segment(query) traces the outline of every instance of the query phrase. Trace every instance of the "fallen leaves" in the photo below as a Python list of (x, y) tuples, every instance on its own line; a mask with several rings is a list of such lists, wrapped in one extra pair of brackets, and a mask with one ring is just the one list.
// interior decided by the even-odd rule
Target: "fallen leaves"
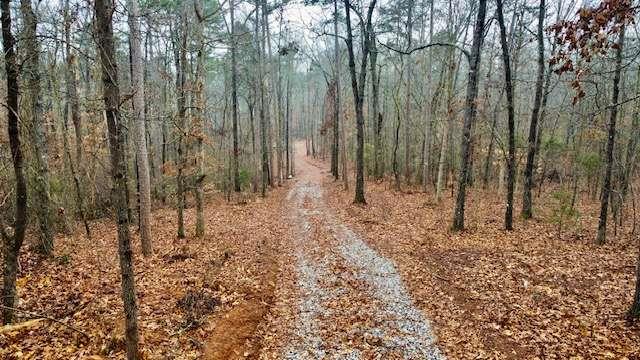
[[(176, 215), (173, 209), (162, 209), (154, 212), (152, 221), (155, 255), (145, 259), (140, 255), (139, 240), (132, 226), (135, 257), (135, 269), (142, 357), (146, 359), (198, 359), (204, 357), (204, 350), (218, 319), (224, 317), (240, 303), (257, 300), (264, 311), (268, 309), (275, 277), (264, 278), (265, 264), (273, 263), (285, 227), (277, 216), (285, 188), (270, 192), (268, 199), (241, 205), (225, 202), (217, 195), (211, 196), (205, 209), (207, 235), (200, 240), (189, 232), (186, 240), (176, 240)], [(17, 328), (0, 331), (0, 359), (108, 359), (124, 357), (123, 320), (115, 227), (109, 220), (92, 223), (93, 240), (87, 241), (81, 232), (56, 238), (55, 258), (46, 260), (26, 251), (21, 254), (22, 270), (17, 281), (19, 298), (18, 308), (44, 314), (64, 322), (89, 334), (89, 339), (62, 325), (51, 321), (32, 320), (16, 324)], [(252, 332), (243, 339), (255, 344), (245, 349), (255, 355), (259, 349), (260, 340)], [(187, 209), (185, 218), (188, 231), (196, 229), (194, 209)], [(278, 264), (270, 272), (277, 274)]]
[(580, 204), (581, 220), (559, 238), (549, 218), (550, 198), (545, 194), (537, 200), (537, 219), (526, 222), (518, 218), (513, 233), (501, 229), (503, 209), (501, 197), (491, 192), (483, 193), (475, 188), (470, 194), (468, 204), (468, 230), (460, 233), (449, 232), (454, 200), (447, 198), (440, 204), (425, 204), (433, 195), (419, 192), (410, 194), (389, 190), (386, 184), (367, 183), (367, 200), (369, 205), (365, 208), (350, 205), (351, 195), (334, 184), (327, 182), (333, 207), (340, 212), (342, 220), (351, 224), (378, 252), (394, 261), (410, 291), (414, 301), (434, 322), (440, 345), (448, 357), (454, 359), (504, 359), (635, 358), (640, 356), (640, 329), (637, 324), (630, 326), (625, 323), (624, 315), (632, 299), (637, 247), (633, 237), (627, 235), (631, 225), (630, 221), (618, 230), (618, 237), (606, 246), (598, 247), (591, 243), (597, 223), (597, 206), (585, 197)]

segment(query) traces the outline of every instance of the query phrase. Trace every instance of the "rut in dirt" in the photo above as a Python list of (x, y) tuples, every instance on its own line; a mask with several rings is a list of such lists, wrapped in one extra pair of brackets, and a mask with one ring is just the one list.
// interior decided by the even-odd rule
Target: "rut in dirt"
[(302, 157), (298, 161), (300, 177), (288, 195), (290, 210), (289, 218), (294, 229), (295, 266), (298, 288), (298, 302), (297, 317), (287, 345), (283, 351), (282, 358), (289, 359), (373, 359), (379, 358), (414, 359), (445, 359), (435, 343), (435, 338), (429, 321), (413, 303), (392, 262), (374, 251), (352, 230), (338, 219), (334, 211), (326, 204), (321, 186), (322, 176), (319, 169)]

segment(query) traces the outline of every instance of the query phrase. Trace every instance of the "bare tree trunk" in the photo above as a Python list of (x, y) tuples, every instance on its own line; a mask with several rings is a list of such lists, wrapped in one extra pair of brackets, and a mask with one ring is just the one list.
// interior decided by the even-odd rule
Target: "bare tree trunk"
[(40, 245), (39, 250), (46, 255), (51, 255), (53, 248), (53, 233), (50, 208), (51, 204), (49, 178), (48, 155), (45, 130), (40, 92), (40, 47), (36, 33), (37, 20), (32, 8), (30, 0), (20, 0), (20, 8), (24, 21), (22, 40), (24, 44), (25, 57), (22, 67), (24, 82), (22, 93), (22, 119), (28, 126), (34, 152), (34, 161), (37, 175), (33, 178), (35, 199), (38, 205), (34, 209), (38, 220)]
[(195, 108), (194, 125), (197, 136), (196, 163), (196, 177), (194, 182), (195, 188), (196, 212), (196, 236), (202, 238), (205, 233), (204, 206), (204, 191), (203, 187), (205, 175), (204, 166), (204, 157), (203, 142), (205, 134), (204, 124), (205, 104), (205, 60), (205, 44), (203, 32), (204, 20), (203, 8), (200, 0), (194, 0), (194, 6), (196, 18), (196, 23), (195, 34), (197, 45), (196, 73), (195, 80)]
[[(263, 2), (263, 28), (266, 45), (263, 52), (268, 60), (268, 64), (270, 65), (269, 78), (271, 86), (270, 93), (277, 93), (277, 75), (276, 77), (277, 68), (272, 62), (273, 56), (271, 42), (271, 35), (269, 23), (268, 3)], [(269, 154), (269, 183), (271, 186), (275, 186), (275, 176), (278, 176), (278, 182), (279, 180), (279, 169), (276, 167), (279, 166), (279, 155), (273, 156), (273, 149), (274, 145), (273, 136), (273, 127), (269, 115), (267, 115), (268, 142)], [(274, 113), (276, 130), (279, 128), (279, 111), (276, 107)], [(276, 131), (276, 153), (279, 151), (278, 138), (278, 132)], [(267, 114), (271, 111), (267, 104)], [(278, 105), (277, 100), (274, 106)]]
[(290, 167), (291, 174), (289, 174), (293, 177), (297, 176), (296, 175), (295, 166), (295, 153), (296, 149), (293, 145), (290, 149), (291, 154), (290, 155), (290, 163), (291, 169)]
[(258, 50), (258, 72), (259, 94), (259, 104), (260, 108), (259, 112), (260, 120), (260, 134), (262, 161), (262, 174), (261, 193), (262, 197), (266, 197), (266, 188), (269, 182), (269, 152), (267, 144), (268, 136), (267, 121), (265, 111), (268, 104), (266, 104), (264, 82), (264, 70), (263, 57), (265, 45), (266, 19), (267, 21), (266, 8), (266, 0), (256, 0), (256, 24), (260, 24), (259, 8), (262, 8), (262, 22), (257, 46)]
[(544, 41), (543, 34), (545, 11), (545, 0), (540, 0), (539, 9), (537, 33), (538, 47), (538, 70), (535, 88), (535, 94), (529, 130), (528, 143), (527, 162), (525, 167), (524, 176), (523, 203), (522, 214), (523, 218), (527, 219), (531, 218), (533, 214), (532, 207), (532, 190), (534, 182), (533, 173), (533, 169), (535, 162), (535, 156), (537, 151), (536, 144), (537, 129), (540, 111), (544, 81)]
[(132, 87), (133, 101), (134, 135), (136, 151), (139, 192), (138, 196), (140, 205), (139, 216), (140, 236), (142, 247), (142, 251), (145, 256), (150, 256), (153, 252), (151, 237), (151, 210), (150, 181), (147, 145), (146, 142), (146, 133), (144, 79), (144, 66), (141, 46), (142, 38), (140, 26), (140, 13), (138, 0), (128, 0), (128, 6), (129, 10), (128, 21), (130, 32), (131, 83)]
[[(148, 154), (147, 158), (150, 178), (150, 196), (151, 200), (158, 198), (158, 195), (156, 185), (158, 183), (158, 179), (156, 171), (156, 155), (157, 147), (154, 143), (156, 138), (152, 134), (153, 125), (149, 123), (149, 119), (152, 118), (158, 119), (158, 113), (155, 107), (152, 111), (150, 104), (150, 101), (145, 101), (144, 111), (145, 115), (145, 137), (147, 144)], [(152, 30), (148, 29), (146, 33), (143, 47), (144, 49), (144, 56), (143, 60), (145, 64), (152, 63), (151, 59), (154, 59), (153, 46), (153, 39)], [(150, 84), (149, 66), (145, 66), (143, 73), (143, 87), (146, 89)], [(149, 96), (145, 95), (145, 99), (151, 97), (155, 100), (158, 93), (155, 88), (149, 91)]]
[[(282, 185), (284, 176), (283, 163), (283, 132), (284, 116), (282, 86), (282, 76), (280, 56), (276, 56), (273, 64), (273, 80), (276, 96), (276, 120), (275, 124), (276, 128), (276, 169), (277, 181), (278, 187)], [(284, 15), (283, 17), (281, 13), (279, 24), (279, 33), (283, 35), (282, 27)], [(279, 41), (276, 45), (279, 50), (280, 47), (280, 42), (282, 36), (278, 37)], [(274, 59), (271, 55), (271, 51), (269, 51), (269, 57), (272, 62)]]
[[(311, 153), (314, 160), (317, 156), (317, 145), (315, 131), (315, 116), (311, 116), (311, 130), (310, 128), (311, 135), (311, 140), (310, 138), (311, 144)], [(318, 98), (314, 98), (314, 109), (317, 99)], [(315, 110), (314, 113), (315, 115)]]
[[(63, 123), (64, 127), (63, 138), (63, 145), (68, 158), (76, 192), (76, 199), (78, 212), (84, 224), (86, 235), (89, 240), (91, 237), (90, 229), (85, 210), (85, 203), (80, 178), (79, 172), (82, 166), (82, 148), (81, 125), (81, 119), (79, 111), (79, 105), (75, 67), (75, 57), (72, 52), (70, 43), (71, 31), (71, 20), (69, 12), (69, 0), (65, 0), (64, 17), (64, 28), (66, 60), (65, 78), (65, 82), (67, 101)], [(69, 150), (67, 124), (69, 113), (70, 113), (76, 136), (76, 155), (74, 160)]]
[(502, 0), (496, 0), (498, 21), (500, 29), (500, 38), (501, 42), (505, 76), (505, 87), (507, 99), (508, 121), (509, 136), (508, 143), (507, 174), (507, 205), (505, 213), (505, 230), (513, 230), (513, 201), (515, 177), (515, 124), (514, 105), (509, 48), (507, 41), (506, 32), (502, 7)]
[[(640, 135), (640, 101), (636, 99), (631, 121), (631, 126), (629, 139), (626, 145), (626, 149), (623, 164), (617, 173), (617, 181), (619, 185), (619, 191), (612, 204), (612, 209), (615, 218), (619, 219), (621, 224), (624, 217), (621, 213), (629, 191), (631, 177), (635, 172), (637, 161), (638, 140)], [(638, 68), (635, 87), (636, 93), (640, 88), (640, 68)], [(622, 119), (625, 117), (621, 115)]]
[[(405, 94), (405, 107), (404, 115), (405, 119), (404, 124), (404, 171), (405, 182), (408, 186), (411, 182), (412, 167), (411, 164), (410, 128), (411, 124), (411, 85), (413, 65), (411, 55), (407, 54), (405, 60), (406, 71)], [(413, 12), (414, 2), (413, 0), (409, 0), (408, 4), (407, 29), (406, 37), (407, 51), (411, 51), (413, 26)]]
[(90, 228), (84, 207), (83, 192), (82, 194), (81, 182), (69, 148), (68, 133), (68, 118), (69, 108), (72, 107), (68, 99), (64, 109), (63, 130), (63, 150), (68, 160), (71, 173), (73, 179), (76, 196), (76, 204), (78, 213), (80, 216), (83, 223), (87, 239), (91, 240), (91, 235)]
[(231, 93), (232, 101), (232, 121), (233, 143), (232, 167), (234, 192), (239, 192), (241, 191), (239, 171), (239, 154), (238, 131), (238, 106), (237, 83), (237, 66), (236, 51), (235, 24), (235, 4), (233, 0), (230, 0), (229, 7), (230, 5), (231, 39), (231, 79), (232, 95)]
[(377, 59), (378, 51), (376, 45), (376, 38), (375, 33), (372, 33), (371, 50), (370, 64), (371, 80), (372, 104), (372, 121), (374, 136), (374, 169), (373, 173), (376, 180), (382, 179), (383, 175), (381, 171), (381, 145), (382, 117), (379, 111), (379, 90), (380, 80), (377, 71)]
[(398, 167), (398, 153), (397, 155), (399, 144), (399, 135), (401, 123), (401, 118), (399, 106), (396, 95), (394, 95), (394, 101), (396, 117), (396, 125), (394, 135), (394, 145), (392, 159), (392, 167), (394, 176), (395, 184), (396, 191), (400, 191), (401, 189), (400, 173)]
[(340, 64), (339, 52), (338, 29), (338, 8), (337, 4), (338, 0), (334, 0), (334, 17), (333, 21), (334, 31), (334, 80), (336, 88), (333, 112), (333, 141), (331, 157), (331, 171), (336, 181), (339, 178), (338, 169), (339, 144), (340, 130), (339, 126), (340, 122)]
[[(166, 182), (165, 175), (166, 177), (166, 165), (169, 160), (168, 155), (168, 150), (169, 136), (167, 128), (167, 120), (163, 119), (161, 123), (161, 135), (162, 139), (161, 150), (161, 182), (161, 198), (163, 205), (166, 204), (167, 197)], [(162, 93), (162, 102), (164, 113), (169, 115), (170, 111), (169, 109), (168, 92), (168, 86), (172, 79), (168, 78), (163, 82)], [(168, 56), (164, 60), (163, 69), (166, 73), (168, 66)]]
[[(342, 173), (342, 178), (343, 182), (344, 190), (349, 190), (348, 167), (347, 150), (346, 148), (347, 146), (345, 130), (345, 121), (341, 121), (339, 124), (340, 128), (340, 158)], [(340, 89), (336, 88), (336, 93), (339, 93)], [(337, 80), (336, 87), (339, 83)]]
[(610, 112), (608, 135), (606, 150), (606, 166), (603, 178), (603, 182), (601, 194), (601, 204), (598, 228), (596, 240), (596, 244), (603, 245), (606, 241), (607, 214), (608, 214), (609, 199), (611, 191), (611, 177), (613, 165), (613, 155), (615, 143), (617, 114), (618, 110), (618, 101), (620, 89), (620, 83), (622, 67), (622, 53), (624, 45), (625, 30), (624, 26), (620, 32), (616, 50), (615, 73), (614, 72), (612, 99), (611, 102), (612, 106)]
[(177, 127), (176, 131), (177, 135), (176, 143), (177, 151), (176, 157), (177, 169), (177, 174), (176, 178), (177, 184), (177, 207), (178, 225), (177, 234), (178, 238), (185, 238), (184, 210), (186, 199), (184, 174), (186, 163), (185, 145), (186, 125), (186, 63), (187, 59), (186, 55), (187, 39), (187, 23), (184, 5), (181, 11), (179, 33), (174, 41), (174, 51), (176, 74), (176, 90), (177, 94), (176, 99), (178, 113), (177, 116)]
[(258, 168), (259, 170), (257, 155), (256, 139), (255, 118), (255, 113), (256, 89), (249, 93), (251, 98), (247, 97), (247, 107), (249, 115), (249, 120), (251, 140), (251, 162), (254, 169), (254, 173), (252, 177), (252, 192), (257, 192), (258, 186)]
[(344, 0), (347, 35), (347, 47), (349, 59), (349, 65), (354, 102), (356, 113), (357, 144), (356, 153), (356, 179), (354, 203), (359, 204), (366, 204), (364, 193), (364, 126), (363, 99), (365, 86), (367, 65), (367, 59), (369, 54), (372, 29), (372, 14), (377, 0), (371, 0), (367, 12), (366, 23), (362, 25), (363, 29), (363, 45), (359, 76), (356, 73), (356, 68), (353, 41), (353, 36), (350, 15), (350, 0)]
[(449, 57), (450, 63), (447, 76), (447, 121), (443, 130), (441, 145), (438, 164), (438, 170), (436, 180), (436, 201), (439, 202), (442, 197), (442, 193), (446, 180), (445, 168), (447, 155), (447, 150), (449, 146), (449, 139), (451, 136), (453, 124), (453, 98), (454, 100), (453, 90), (454, 82), (453, 77), (455, 65), (454, 63), (453, 50), (451, 49), (449, 53)]
[(15, 201), (14, 230), (12, 236), (5, 232), (4, 224), (0, 223), (0, 231), (2, 235), (4, 246), (4, 260), (2, 302), (3, 324), (13, 323), (13, 310), (16, 299), (16, 280), (18, 268), (18, 261), (19, 253), (23, 243), (27, 224), (27, 189), (23, 166), (23, 157), (21, 146), (18, 112), (18, 98), (19, 94), (18, 73), (15, 51), (15, 39), (11, 31), (10, 0), (1, 0), (0, 4), (5, 68), (7, 87), (7, 127), (9, 139), (9, 144), (12, 158), (16, 184)]
[[(424, 142), (422, 158), (423, 158), (422, 169), (422, 173), (423, 187), (425, 192), (428, 191), (429, 184), (431, 180), (430, 175), (431, 139), (432, 135), (431, 133), (434, 114), (434, 102), (431, 89), (433, 85), (433, 71), (432, 67), (433, 61), (433, 52), (429, 51), (427, 62), (427, 88), (428, 88), (426, 100), (430, 104), (425, 108), (427, 109), (426, 120), (424, 126)], [(429, 16), (429, 43), (433, 43), (434, 21), (434, 0), (430, 1)]]
[[(541, 155), (541, 147), (542, 133), (543, 133), (547, 110), (547, 106), (550, 84), (552, 69), (548, 66), (545, 73), (545, 78), (544, 82), (543, 89), (540, 113), (536, 138), (536, 146), (535, 144), (536, 152), (534, 158), (534, 163), (533, 168), (535, 169), (538, 167)], [(544, 172), (540, 175), (541, 182), (544, 181)], [(555, 52), (555, 43), (553, 47), (552, 45), (551, 53)], [(538, 197), (540, 193), (540, 188), (542, 184), (538, 185)]]
[(65, 0), (64, 19), (65, 42), (66, 60), (67, 64), (65, 84), (70, 108), (72, 122), (74, 127), (75, 137), (75, 161), (80, 172), (82, 167), (82, 156), (83, 152), (82, 139), (82, 125), (80, 113), (78, 95), (76, 75), (76, 58), (72, 52), (71, 41), (71, 23), (72, 21), (69, 12), (69, 0)]
[(466, 186), (468, 182), (468, 175), (470, 171), (470, 156), (471, 140), (472, 136), (471, 131), (476, 118), (477, 108), (476, 100), (478, 92), (478, 86), (479, 68), (481, 57), (481, 50), (483, 39), (484, 22), (486, 15), (486, 0), (479, 0), (478, 12), (475, 25), (471, 52), (468, 58), (469, 62), (469, 69), (465, 104), (464, 123), (462, 135), (461, 153), (461, 167), (458, 179), (458, 189), (453, 222), (453, 230), (464, 230), (464, 216), (466, 196)]
[(120, 100), (114, 44), (112, 18), (114, 4), (109, 0), (95, 0), (96, 39), (102, 71), (103, 95), (108, 128), (113, 182), (112, 199), (116, 212), (118, 235), (118, 248), (122, 285), (122, 297), (125, 313), (127, 359), (131, 360), (138, 359), (138, 339), (136, 299), (133, 264), (128, 223), (126, 195), (127, 189), (127, 171), (124, 159), (125, 145), (125, 139), (124, 135), (125, 127), (120, 118), (119, 110)]
[(291, 65), (292, 61), (290, 56), (288, 56), (287, 63), (287, 73), (285, 101), (285, 127), (284, 131), (285, 153), (285, 179), (288, 179), (292, 174), (292, 170), (290, 146), (290, 125), (291, 111), (290, 107), (291, 95)]
[(492, 167), (494, 150), (495, 138), (495, 130), (497, 123), (497, 106), (492, 113), (492, 119), (491, 126), (489, 148), (488, 146), (487, 154), (485, 160), (483, 172), (483, 188), (487, 187)]

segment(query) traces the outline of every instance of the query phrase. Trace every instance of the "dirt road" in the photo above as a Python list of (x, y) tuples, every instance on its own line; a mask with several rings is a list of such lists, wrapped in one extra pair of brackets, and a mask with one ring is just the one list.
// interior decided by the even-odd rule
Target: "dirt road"
[(429, 321), (413, 304), (392, 262), (373, 251), (361, 237), (344, 224), (339, 221), (335, 213), (325, 202), (322, 181), (328, 175), (303, 155), (304, 147), (297, 146), (296, 162), (297, 178), (287, 197), (289, 211), (287, 218), (293, 231), (287, 267), (292, 280), (289, 285), (283, 285), (279, 292), (276, 313), (270, 326), (281, 329), (274, 330), (274, 338), (281, 338), (279, 349), (269, 354), (265, 353), (264, 358), (305, 359), (443, 359), (444, 357), (434, 344), (434, 338)]

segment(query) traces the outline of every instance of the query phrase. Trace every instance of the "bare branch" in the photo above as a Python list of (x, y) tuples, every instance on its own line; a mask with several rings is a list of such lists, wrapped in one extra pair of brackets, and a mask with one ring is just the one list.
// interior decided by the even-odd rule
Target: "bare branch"
[(436, 42), (423, 45), (419, 46), (407, 51), (397, 49), (391, 46), (380, 41), (378, 41), (379, 44), (391, 51), (401, 54), (406, 55), (410, 55), (415, 52), (437, 46), (444, 47), (452, 47), (462, 52), (465, 56), (468, 62), (470, 59), (470, 53), (463, 48), (455, 44), (450, 43)]

